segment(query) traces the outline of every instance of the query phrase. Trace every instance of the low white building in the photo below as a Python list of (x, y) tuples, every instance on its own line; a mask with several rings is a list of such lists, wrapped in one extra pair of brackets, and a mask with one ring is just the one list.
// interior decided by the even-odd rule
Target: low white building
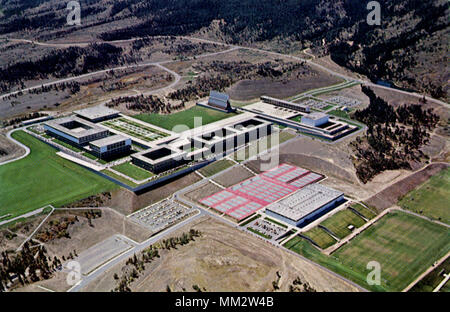
[(301, 119), (301, 123), (309, 126), (316, 127), (320, 126), (329, 122), (329, 115), (326, 114), (321, 112), (315, 112), (302, 116)]

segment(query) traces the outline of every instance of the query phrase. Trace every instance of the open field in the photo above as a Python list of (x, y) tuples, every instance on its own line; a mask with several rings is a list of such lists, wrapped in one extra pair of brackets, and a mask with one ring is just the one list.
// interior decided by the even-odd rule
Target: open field
[(303, 233), (302, 234), (313, 240), (320, 248), (325, 249), (331, 246), (335, 243), (336, 243), (336, 240), (324, 230), (318, 227), (315, 227)]
[(431, 218), (442, 221), (448, 224), (450, 223), (450, 211), (449, 207), (450, 197), (450, 167), (433, 176), (427, 181), (410, 192), (399, 201), (398, 205), (404, 208)]
[[(133, 117), (143, 121), (160, 127), (171, 131), (178, 132), (178, 133), (186, 130), (186, 128), (191, 129), (230, 117), (235, 116), (235, 113), (227, 113), (214, 110), (203, 107), (195, 106), (194, 107), (178, 112), (171, 114), (167, 115), (155, 114), (140, 114)], [(195, 124), (194, 122), (194, 117), (201, 117), (201, 124)], [(184, 127), (178, 129), (173, 128), (180, 125)]]
[[(145, 271), (131, 285), (131, 291), (166, 291), (167, 285), (174, 291), (192, 291), (192, 286), (196, 285), (209, 291), (243, 291), (248, 292), (273, 290), (272, 282), (277, 278), (276, 274), (277, 270), (282, 276), (279, 285), (281, 291), (287, 291), (295, 278), (300, 277), (302, 281), (307, 282), (318, 291), (357, 291), (356, 287), (352, 286), (318, 267), (266, 242), (232, 227), (224, 223), (209, 217), (203, 217), (178, 230), (170, 236), (177, 236), (192, 228), (199, 231), (203, 234), (185, 246), (180, 246), (175, 249), (160, 251), (160, 258), (156, 258), (152, 263), (145, 265)], [(121, 274), (124, 261), (93, 281), (82, 291), (108, 291), (114, 288), (116, 283), (113, 277), (114, 273)]]
[(397, 204), (398, 200), (403, 196), (414, 189), (418, 186), (426, 181), (432, 176), (438, 173), (442, 170), (448, 168), (447, 164), (437, 163), (439, 164), (430, 164), (425, 168), (393, 184), (365, 201), (368, 205), (374, 207), (379, 211), (383, 210)]
[(237, 166), (230, 170), (215, 177), (214, 181), (225, 187), (229, 187), (245, 180), (250, 178), (254, 176), (250, 171), (240, 166)]
[(216, 161), (198, 170), (200, 173), (206, 177), (209, 177), (222, 171), (230, 167), (234, 164), (233, 162), (227, 159), (222, 159), (217, 161)]
[(129, 162), (126, 162), (112, 167), (112, 170), (113, 169), (126, 175), (136, 180), (143, 180), (151, 177), (155, 175), (154, 174), (148, 171), (136, 166)]
[(368, 219), (373, 219), (377, 214), (370, 209), (369, 209), (358, 203), (355, 203), (350, 206), (350, 207), (354, 209), (358, 212), (363, 216)]
[(199, 205), (204, 205), (198, 201), (206, 196), (209, 196), (214, 194), (222, 190), (221, 188), (214, 184), (209, 181), (203, 184), (202, 184), (197, 188), (183, 194), (183, 196), (187, 198), (191, 201)]
[(101, 171), (101, 172), (123, 183), (133, 188), (138, 186), (138, 184), (128, 179), (127, 178), (117, 174), (108, 169), (105, 169)]
[(350, 224), (357, 228), (361, 227), (365, 222), (364, 220), (349, 209), (345, 209), (337, 212), (331, 216), (320, 224), (325, 227), (335, 234), (335, 235), (341, 239), (352, 233), (352, 231), (347, 228)]
[(0, 192), (0, 215), (11, 213), (13, 217), (49, 204), (58, 206), (95, 194), (117, 188), (117, 185), (69, 161), (60, 157), (55, 154), (56, 150), (20, 130), (12, 135), (15, 139), (26, 145), (31, 149), (31, 153), (26, 158), (1, 166), (0, 167), (0, 179), (1, 183)]
[[(348, 243), (339, 249), (331, 256), (327, 256), (314, 247), (307, 241), (297, 237), (287, 242), (284, 246), (328, 268), (337, 273), (354, 281), (367, 289), (378, 291), (400, 291), (407, 286), (424, 271), (450, 250), (450, 243), (448, 239), (450, 230), (444, 227), (420, 218), (401, 212), (395, 212), (385, 216)], [(370, 271), (365, 268), (370, 261), (378, 261), (381, 266), (381, 285), (367, 285), (366, 276)]]

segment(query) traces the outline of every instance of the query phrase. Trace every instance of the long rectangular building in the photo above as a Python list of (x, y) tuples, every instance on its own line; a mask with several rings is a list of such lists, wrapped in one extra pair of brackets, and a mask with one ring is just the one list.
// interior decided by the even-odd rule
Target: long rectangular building
[(44, 128), (47, 133), (69, 143), (73, 144), (77, 146), (83, 146), (88, 144), (89, 142), (101, 139), (106, 137), (110, 134), (108, 130), (86, 120), (74, 116), (66, 117), (48, 121), (44, 123)]
[(267, 207), (265, 211), (267, 215), (271, 216), (294, 226), (302, 227), (306, 225), (332, 209), (338, 204), (344, 200), (344, 193), (316, 183), (307, 185), (295, 193), (286, 198)]

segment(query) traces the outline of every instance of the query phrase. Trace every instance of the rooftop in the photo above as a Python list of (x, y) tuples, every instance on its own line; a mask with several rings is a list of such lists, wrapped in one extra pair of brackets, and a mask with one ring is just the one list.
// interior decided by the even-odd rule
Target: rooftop
[(308, 118), (314, 120), (318, 120), (322, 118), (328, 117), (330, 116), (322, 112), (314, 112), (307, 115), (305, 115), (302, 117)]
[(120, 135), (113, 135), (94, 141), (90, 142), (90, 144), (99, 147), (106, 146), (123, 141), (127, 140), (128, 138), (124, 136)]
[(267, 207), (266, 209), (286, 217), (292, 220), (297, 221), (318, 209), (343, 195), (343, 193), (316, 183), (317, 184), (311, 184), (304, 187), (298, 191), (282, 200)]
[(85, 137), (86, 136), (96, 134), (96, 133), (109, 131), (93, 123), (83, 119), (73, 116), (68, 116), (70, 117), (65, 117), (48, 121), (44, 123), (46, 125), (71, 136), (77, 138)]
[(75, 114), (79, 116), (90, 120), (94, 120), (99, 118), (103, 118), (118, 114), (120, 112), (119, 111), (103, 106), (98, 106), (92, 107), (75, 111), (74, 112)]

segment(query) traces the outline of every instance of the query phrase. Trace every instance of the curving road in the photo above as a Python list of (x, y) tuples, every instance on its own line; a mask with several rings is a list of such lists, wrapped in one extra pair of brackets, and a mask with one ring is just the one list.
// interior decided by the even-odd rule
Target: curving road
[(26, 157), (30, 154), (30, 150), (27, 146), (16, 140), (11, 136), (12, 134), (13, 133), (20, 130), (23, 130), (23, 127), (15, 129), (14, 129), (8, 132), (6, 136), (7, 139), (25, 149), (25, 154), (15, 158), (1, 162), (0, 161), (0, 165), (4, 165), (10, 163), (14, 161), (19, 160)]

